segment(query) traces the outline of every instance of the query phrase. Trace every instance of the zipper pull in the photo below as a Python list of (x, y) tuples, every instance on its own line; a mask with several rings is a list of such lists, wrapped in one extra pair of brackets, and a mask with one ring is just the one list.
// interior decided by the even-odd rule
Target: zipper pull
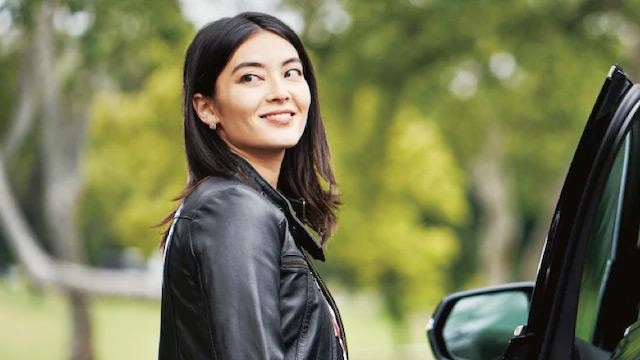
[(301, 215), (302, 219), (300, 219), (304, 222), (306, 222), (306, 200), (303, 198), (301, 198), (302, 208), (302, 213)]

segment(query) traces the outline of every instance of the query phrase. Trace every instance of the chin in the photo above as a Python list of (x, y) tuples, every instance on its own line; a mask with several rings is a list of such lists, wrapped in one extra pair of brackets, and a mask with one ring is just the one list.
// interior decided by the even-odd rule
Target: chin
[(286, 149), (292, 148), (293, 147), (298, 144), (299, 141), (297, 140), (295, 141), (283, 142), (276, 145), (275, 148)]
[(298, 143), (301, 138), (301, 134), (296, 133), (294, 134), (281, 134), (281, 136), (273, 137), (268, 142), (275, 148), (282, 148), (286, 149), (294, 146)]

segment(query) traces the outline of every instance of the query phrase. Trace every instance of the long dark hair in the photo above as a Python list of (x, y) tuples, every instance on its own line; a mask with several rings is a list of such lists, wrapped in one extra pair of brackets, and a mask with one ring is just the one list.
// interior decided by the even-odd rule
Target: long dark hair
[[(260, 31), (269, 31), (289, 41), (297, 51), (303, 66), (304, 76), (310, 89), (311, 99), (306, 127), (298, 143), (294, 146), (286, 150), (278, 181), (280, 191), (290, 198), (303, 199), (307, 202), (305, 220), (320, 236), (323, 244), (334, 230), (336, 222), (335, 212), (339, 204), (337, 185), (331, 166), (329, 149), (319, 107), (317, 85), (311, 62), (299, 38), (292, 29), (275, 17), (257, 12), (244, 12), (233, 17), (223, 18), (207, 25), (200, 29), (187, 50), (183, 73), (183, 102), (184, 138), (189, 175), (186, 187), (176, 200), (182, 200), (192, 192), (200, 182), (210, 176), (231, 177), (239, 171), (238, 161), (217, 133), (200, 120), (192, 104), (193, 97), (197, 92), (210, 97), (214, 96), (216, 80), (237, 48), (252, 35)], [(161, 222), (160, 226), (169, 224), (175, 214), (176, 209)], [(168, 228), (162, 239), (161, 246), (166, 243)], [(325, 182), (325, 190), (321, 181)]]

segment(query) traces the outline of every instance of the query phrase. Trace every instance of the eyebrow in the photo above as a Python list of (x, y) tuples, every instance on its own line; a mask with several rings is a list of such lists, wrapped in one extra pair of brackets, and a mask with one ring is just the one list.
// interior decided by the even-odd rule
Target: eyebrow
[[(232, 71), (232, 75), (234, 73), (238, 70), (242, 68), (249, 67), (254, 67), (265, 68), (264, 64), (256, 62), (244, 62), (235, 66)], [(296, 57), (292, 58), (290, 58), (284, 61), (283, 62), (281, 66), (285, 66), (291, 63), (301, 63), (300, 59)]]

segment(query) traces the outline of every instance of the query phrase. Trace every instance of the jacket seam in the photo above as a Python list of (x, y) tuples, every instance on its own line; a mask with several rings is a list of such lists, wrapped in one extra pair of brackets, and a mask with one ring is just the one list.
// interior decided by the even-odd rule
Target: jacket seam
[(213, 321), (213, 315), (205, 304), (209, 304), (210, 302), (206, 292), (203, 288), (204, 284), (199, 262), (196, 258), (191, 235), (191, 222), (189, 222), (188, 227), (188, 231), (189, 245), (191, 253), (193, 257), (196, 268), (196, 271), (198, 275), (198, 280), (200, 293), (204, 300), (200, 305), (203, 309), (203, 310), (207, 315), (207, 327), (209, 335), (209, 339), (212, 353), (214, 359), (220, 359), (220, 357), (216, 350), (213, 331), (212, 327)]
[(310, 293), (311, 293), (310, 288), (313, 284), (309, 275), (309, 270), (305, 274), (307, 284), (306, 289), (306, 295), (305, 308), (303, 314), (303, 316), (299, 330), (299, 335), (297, 340), (296, 349), (296, 359), (302, 358), (301, 357), (305, 347), (304, 342), (309, 325), (309, 316), (310, 302), (311, 304)]

